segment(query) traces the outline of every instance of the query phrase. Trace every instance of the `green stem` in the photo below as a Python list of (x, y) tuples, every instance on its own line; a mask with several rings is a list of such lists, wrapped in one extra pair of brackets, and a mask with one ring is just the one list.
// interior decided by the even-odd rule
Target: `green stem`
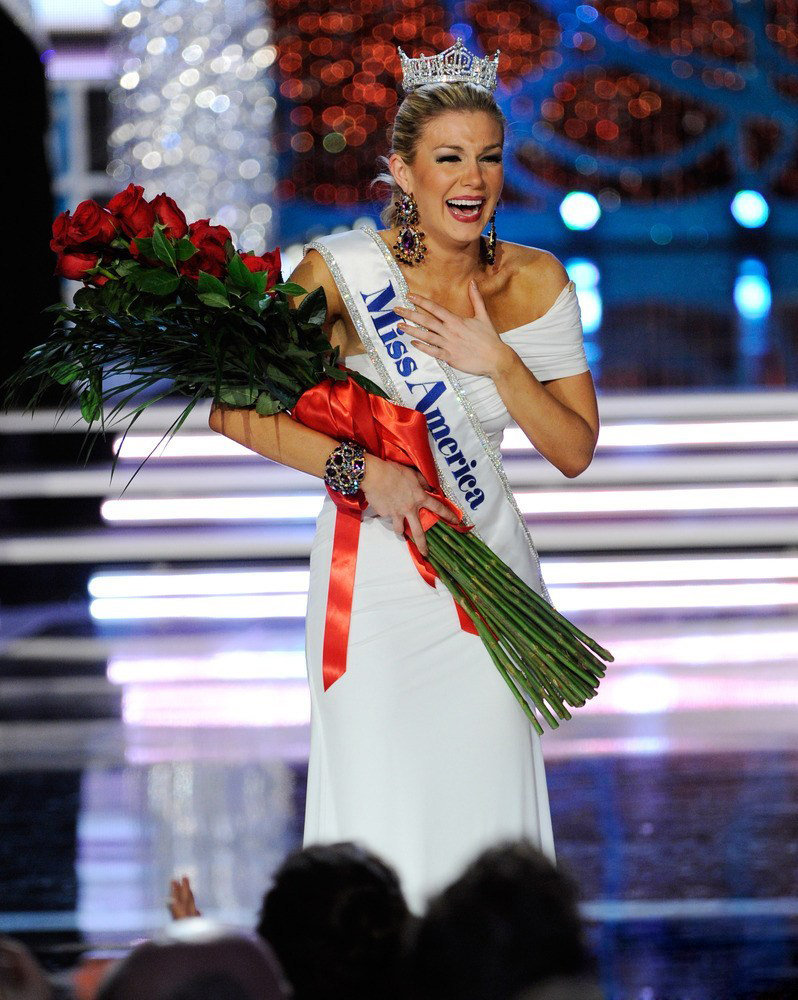
[[(510, 643), (516, 648), (516, 658), (533, 683), (538, 685), (541, 696), (546, 698), (551, 707), (560, 718), (570, 718), (557, 689), (555, 678), (559, 679), (559, 671), (549, 663), (548, 668), (554, 676), (548, 676), (545, 664), (536, 649), (527, 645), (516, 630), (517, 623), (496, 606), (484, 611), (485, 616), (496, 622), (503, 634), (503, 641)], [(476, 585), (484, 598), (486, 588), (478, 581), (471, 580), (472, 585)]]
[[(491, 641), (504, 658), (504, 667), (512, 676), (520, 681), (520, 685), (532, 699), (538, 709), (552, 728), (557, 728), (558, 722), (547, 708), (539, 691), (530, 685), (521, 668), (513, 663), (512, 659), (503, 648), (495, 643), (495, 639), (491, 636)], [(467, 603), (466, 609), (470, 614), (481, 637), (483, 636), (482, 613), (471, 599), (465, 595), (455, 576), (457, 569), (444, 554), (440, 565), (436, 569), (456, 600), (459, 592)]]
[[(563, 693), (575, 705), (582, 704), (596, 693), (593, 685), (588, 686), (577, 676), (572, 674), (572, 664), (565, 659), (560, 663), (552, 661), (538, 646), (546, 647), (547, 643), (541, 641), (542, 637), (533, 633), (527, 621), (513, 608), (495, 601), (495, 595), (484, 580), (472, 576), (468, 581), (471, 587), (476, 587), (480, 593), (480, 608), (483, 614), (497, 620), (500, 628), (507, 637), (512, 636), (512, 643), (524, 651), (519, 658), (526, 667), (525, 659), (530, 659), (530, 670), (534, 670), (532, 663), (540, 664), (533, 679), (547, 695), (552, 706), (561, 715)], [(449, 557), (454, 565), (455, 559), (452, 551), (442, 552), (439, 540), (428, 537), (433, 560)]]
[[(551, 638), (544, 641), (540, 635), (534, 637), (561, 660), (567, 668), (575, 673), (594, 689), (597, 684), (597, 677), (604, 677), (605, 670), (603, 665), (571, 635), (563, 635), (538, 607), (530, 604), (526, 593), (510, 580), (510, 589), (518, 597), (520, 620), (519, 625), (527, 632), (531, 624)], [(463, 535), (446, 536), (442, 534), (441, 539), (458, 559), (465, 560), (472, 570), (474, 579), (478, 579), (487, 572), (502, 590), (488, 594), (504, 607), (512, 606), (506, 602), (496, 595), (508, 587), (508, 579), (500, 570), (498, 557), (488, 550), (493, 558), (478, 563), (462, 542)], [(521, 585), (530, 593), (535, 593), (521, 581)], [(544, 608), (551, 608), (545, 601)], [(432, 536), (431, 528), (428, 537)]]
[[(577, 636), (591, 649), (603, 659), (609, 662), (613, 662), (613, 656), (593, 639), (567, 619), (532, 589), (528, 587), (531, 600), (538, 605), (543, 605), (548, 612), (571, 632)], [(472, 531), (467, 534), (472, 544), (481, 551), (496, 560), (496, 554), (477, 536)], [(504, 575), (510, 580), (526, 587), (523, 580), (505, 563), (499, 560), (499, 565)], [(454, 528), (442, 521), (438, 521), (434, 527), (451, 536), (459, 534)]]
[(484, 624), (474, 606), (458, 586), (456, 582), (445, 570), (439, 571), (442, 579), (454, 598), (472, 618), (480, 638), (499, 672), (512, 692), (527, 717), (539, 735), (543, 735), (544, 731), (537, 718), (521, 692), (514, 682), (511, 675), (515, 673), (512, 665), (504, 652)]

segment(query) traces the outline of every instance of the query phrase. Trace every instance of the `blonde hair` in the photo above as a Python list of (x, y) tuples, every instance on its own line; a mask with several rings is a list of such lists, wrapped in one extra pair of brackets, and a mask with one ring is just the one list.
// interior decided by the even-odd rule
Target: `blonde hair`
[[(439, 115), (449, 111), (484, 112), (493, 117), (501, 129), (503, 144), (507, 123), (491, 92), (467, 82), (425, 84), (406, 95), (397, 112), (391, 134), (391, 153), (397, 153), (410, 167), (414, 162), (419, 142), (426, 126)], [(390, 197), (380, 212), (380, 219), (387, 228), (391, 228), (398, 223), (398, 212), (394, 204), (403, 193), (387, 169), (373, 180), (372, 187), (383, 182), (390, 187)], [(378, 160), (388, 166), (388, 157), (382, 156)]]

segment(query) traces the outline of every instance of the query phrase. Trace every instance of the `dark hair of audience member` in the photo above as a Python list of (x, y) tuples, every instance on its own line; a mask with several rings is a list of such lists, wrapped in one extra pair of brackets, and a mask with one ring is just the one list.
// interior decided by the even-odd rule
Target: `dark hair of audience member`
[(270, 943), (294, 989), (294, 1000), (374, 1000), (389, 1000), (400, 993), (410, 915), (395, 871), (374, 855), (352, 843), (309, 846), (288, 856), (276, 873), (272, 887), (265, 896), (257, 931)]
[(412, 962), (411, 985), (413, 995), (421, 1000), (511, 1000), (524, 990), (553, 977), (592, 974), (594, 963), (584, 942), (575, 885), (529, 842), (500, 844), (482, 853), (455, 881), (432, 900), (416, 931)]

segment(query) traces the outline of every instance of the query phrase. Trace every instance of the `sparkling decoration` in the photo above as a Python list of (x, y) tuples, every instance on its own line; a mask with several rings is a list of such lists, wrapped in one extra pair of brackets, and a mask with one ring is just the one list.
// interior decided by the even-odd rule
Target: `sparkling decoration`
[(365, 453), (363, 447), (353, 440), (345, 440), (334, 449), (326, 460), (324, 481), (330, 489), (347, 496), (353, 496), (360, 491), (362, 479), (365, 475)]
[(277, 55), (264, 0), (123, 0), (117, 6), (119, 41), (117, 46), (118, 86), (110, 95), (114, 111), (109, 173), (121, 186), (131, 180), (144, 186), (146, 198), (165, 191), (181, 205), (190, 220), (211, 217), (213, 223), (227, 225), (237, 246), (259, 254), (271, 247), (276, 226), (274, 214), (275, 162), (271, 133), (275, 108), (271, 67)]
[(454, 45), (440, 53), (430, 56), (408, 57), (400, 47), (398, 51), (402, 67), (402, 86), (405, 92), (409, 92), (428, 83), (441, 82), (468, 82), (491, 92), (495, 90), (497, 79), (497, 69), (500, 53), (496, 51), (492, 57), (481, 58), (470, 53), (464, 44), (463, 39), (458, 37)]

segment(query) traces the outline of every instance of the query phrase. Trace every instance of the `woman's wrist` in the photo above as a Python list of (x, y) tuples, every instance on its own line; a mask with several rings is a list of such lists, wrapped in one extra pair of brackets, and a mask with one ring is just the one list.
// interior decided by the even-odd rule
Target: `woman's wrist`
[(365, 456), (365, 472), (361, 482), (361, 489), (370, 489), (379, 473), (379, 469), (384, 463), (379, 457), (366, 451)]
[(498, 383), (511, 374), (514, 368), (520, 361), (518, 354), (508, 345), (502, 342), (499, 350), (497, 351), (492, 368), (486, 373), (493, 381)]
[(328, 488), (345, 496), (352, 496), (360, 491), (365, 473), (365, 461), (366, 453), (363, 447), (355, 441), (347, 440), (340, 442), (332, 451), (326, 460), (325, 467), (324, 481)]

